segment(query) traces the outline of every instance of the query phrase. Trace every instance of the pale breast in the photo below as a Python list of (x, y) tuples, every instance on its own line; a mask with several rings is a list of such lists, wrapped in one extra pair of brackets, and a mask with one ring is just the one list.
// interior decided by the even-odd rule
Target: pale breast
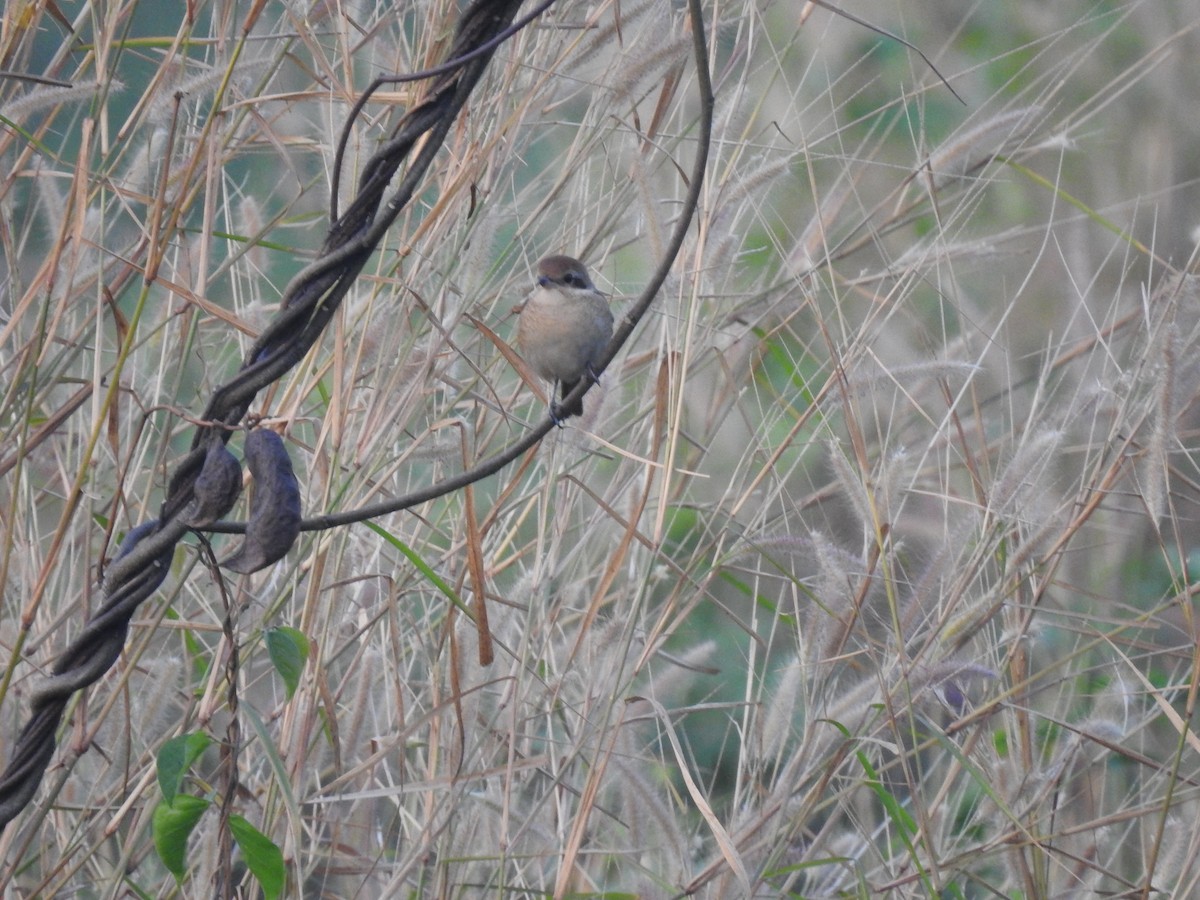
[(607, 302), (599, 294), (588, 297), (566, 297), (535, 290), (526, 303), (518, 323), (517, 341), (523, 357), (540, 377), (550, 380), (570, 382), (580, 378), (597, 358), (611, 337), (613, 321)]

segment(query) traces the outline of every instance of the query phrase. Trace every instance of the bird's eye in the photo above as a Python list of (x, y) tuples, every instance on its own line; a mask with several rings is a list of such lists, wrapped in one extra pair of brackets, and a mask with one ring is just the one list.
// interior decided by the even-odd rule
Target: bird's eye
[(585, 286), (582, 277), (573, 272), (569, 272), (564, 275), (563, 281), (567, 284), (574, 287), (581, 288)]

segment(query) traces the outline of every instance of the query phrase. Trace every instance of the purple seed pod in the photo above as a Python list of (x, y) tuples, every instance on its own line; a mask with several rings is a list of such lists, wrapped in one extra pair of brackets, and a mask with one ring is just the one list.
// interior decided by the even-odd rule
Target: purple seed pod
[(193, 499), (180, 518), (184, 523), (195, 529), (203, 529), (225, 516), (233, 507), (241, 491), (242, 483), (242, 473), (240, 463), (220, 440), (214, 439), (210, 444), (200, 473), (193, 486)]
[(278, 434), (268, 429), (256, 429), (249, 434), (245, 443), (244, 454), (253, 482), (250, 512), (245, 539), (239, 550), (220, 564), (224, 567), (239, 574), (248, 574), (261, 570), (282, 558), (291, 547), (299, 533), (301, 517), (300, 490), (284, 443)]

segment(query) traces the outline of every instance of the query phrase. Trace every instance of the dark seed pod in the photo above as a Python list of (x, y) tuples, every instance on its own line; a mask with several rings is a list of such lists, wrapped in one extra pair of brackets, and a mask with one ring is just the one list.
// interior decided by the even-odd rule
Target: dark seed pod
[(209, 446), (202, 469), (193, 486), (193, 499), (180, 519), (194, 529), (202, 529), (224, 517), (233, 507), (241, 491), (242, 475), (240, 463), (220, 440), (214, 439)]
[(245, 457), (253, 482), (250, 513), (244, 543), (236, 553), (220, 564), (227, 569), (243, 574), (256, 572), (281, 559), (291, 547), (299, 533), (301, 517), (300, 490), (285, 446), (279, 435), (267, 429), (256, 429), (249, 434), (245, 443)]

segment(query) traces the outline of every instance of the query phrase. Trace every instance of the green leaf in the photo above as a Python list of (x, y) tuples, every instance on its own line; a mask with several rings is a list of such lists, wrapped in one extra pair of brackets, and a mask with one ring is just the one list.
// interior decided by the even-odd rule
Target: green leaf
[(271, 628), (266, 632), (265, 637), (268, 653), (273, 665), (284, 681), (290, 700), (298, 686), (309, 651), (309, 644), (305, 635), (297, 629), (287, 627)]
[(265, 835), (259, 831), (244, 818), (238, 815), (230, 815), (229, 826), (234, 839), (242, 851), (248, 867), (258, 882), (267, 900), (274, 900), (281, 895), (286, 881), (286, 871), (281, 850)]
[(429, 582), (466, 615), (473, 620), (475, 614), (459, 597), (452, 587), (436, 574), (430, 566), (410, 547), (403, 541), (373, 522), (368, 521), (364, 523), (369, 529), (375, 532), (403, 554), (426, 578)]
[(863, 751), (857, 751), (856, 755), (867, 776), (866, 784), (875, 794), (877, 798), (891, 816), (894, 823), (900, 826), (899, 832), (909, 849), (912, 850), (911, 838), (919, 832), (917, 822), (891, 791), (887, 790), (883, 784), (878, 773)]
[(180, 735), (167, 741), (160, 750), (157, 757), (157, 778), (166, 804), (170, 805), (175, 799), (187, 770), (212, 742), (208, 735), (199, 732)]
[(187, 872), (186, 852), (187, 842), (192, 831), (209, 805), (209, 801), (189, 795), (176, 795), (172, 802), (161, 802), (156, 806), (152, 819), (152, 833), (156, 850), (163, 863), (180, 883)]
[(276, 786), (279, 791), (288, 814), (294, 822), (302, 819), (302, 812), (293, 790), (290, 771), (280, 755), (272, 734), (260, 717), (252, 704), (245, 703), (240, 708), (258, 738), (266, 760), (276, 780)]

